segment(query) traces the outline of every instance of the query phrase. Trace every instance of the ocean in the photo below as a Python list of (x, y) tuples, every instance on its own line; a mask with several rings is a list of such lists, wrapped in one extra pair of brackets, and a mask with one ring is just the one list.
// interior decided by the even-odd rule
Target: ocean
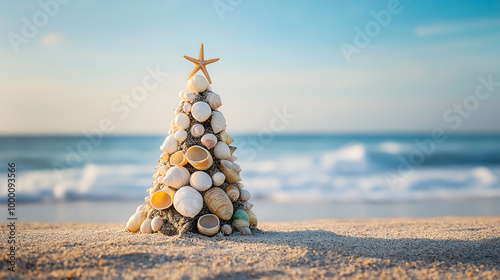
[[(232, 135), (238, 148), (235, 154), (242, 169), (243, 184), (251, 192), (255, 211), (261, 221), (297, 221), (317, 219), (394, 217), (466, 216), (471, 215), (491, 216), (500, 214), (500, 135), (449, 135), (444, 139), (422, 134), (406, 135), (377, 134), (319, 135)], [(153, 170), (161, 153), (159, 149), (165, 136), (107, 136), (100, 138), (91, 136), (0, 136), (1, 179), (0, 183), (1, 207), (7, 209), (7, 185), (8, 163), (15, 163), (17, 213), (21, 222), (124, 222), (145, 197), (152, 181)]]

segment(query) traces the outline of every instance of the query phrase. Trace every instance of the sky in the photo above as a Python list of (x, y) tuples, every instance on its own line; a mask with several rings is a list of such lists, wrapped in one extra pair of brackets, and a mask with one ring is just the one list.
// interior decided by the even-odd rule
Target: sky
[[(213, 82), (212, 89), (221, 96), (229, 131), (236, 133), (262, 133), (270, 129), (280, 133), (339, 133), (432, 132), (436, 127), (459, 133), (500, 133), (500, 51), (500, 2), (496, 1), (253, 1), (242, 0), (188, 1), (72, 1), (64, 0), (18, 1), (0, 1), (0, 135), (32, 134), (80, 134), (97, 129), (109, 134), (166, 134), (187, 77), (195, 66), (181, 55), (197, 57), (201, 42), (205, 47), (205, 58), (221, 58), (207, 67)], [(144, 86), (144, 80), (153, 81), (152, 85)]]

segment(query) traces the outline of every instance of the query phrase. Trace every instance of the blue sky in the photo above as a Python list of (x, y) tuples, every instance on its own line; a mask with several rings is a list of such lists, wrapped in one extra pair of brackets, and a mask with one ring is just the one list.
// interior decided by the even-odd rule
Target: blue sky
[[(500, 104), (499, 87), (486, 98), (464, 116), (455, 112), (454, 106), (472, 98), (481, 76), (500, 82), (500, 1), (488, 1), (219, 1), (73, 1), (57, 5), (57, 11), (28, 38), (23, 35), (24, 18), (32, 23), (44, 10), (37, 1), (1, 1), (0, 6), (0, 55), (2, 62), (0, 73), (0, 134), (53, 133), (79, 134), (84, 130), (96, 129), (103, 119), (112, 119), (115, 128), (111, 133), (165, 133), (178, 101), (178, 92), (185, 87), (185, 79), (194, 67), (182, 55), (197, 57), (200, 43), (205, 43), (205, 58), (221, 57), (221, 61), (207, 66), (213, 81), (213, 90), (221, 95), (224, 104), (221, 108), (228, 121), (228, 130), (236, 132), (258, 132), (268, 127), (276, 112), (285, 110), (295, 116), (281, 132), (298, 133), (321, 132), (429, 132), (436, 128), (450, 129), (454, 132), (500, 132), (499, 108)], [(141, 84), (150, 67), (169, 74), (124, 116), (113, 111), (112, 105)], [(390, 13), (392, 18), (370, 38), (370, 42), (347, 60), (341, 49), (342, 44), (355, 45), (356, 28), (363, 29), (376, 23), (372, 13)], [(12, 36), (24, 37), (24, 42), (13, 48)], [(396, 5), (399, 12), (392, 14), (387, 6)], [(214, 6), (230, 8), (221, 14)], [(462, 119), (458, 127), (452, 129), (457, 123), (457, 116)], [(39, 3), (53, 3), (59, 2), (43, 0)]]

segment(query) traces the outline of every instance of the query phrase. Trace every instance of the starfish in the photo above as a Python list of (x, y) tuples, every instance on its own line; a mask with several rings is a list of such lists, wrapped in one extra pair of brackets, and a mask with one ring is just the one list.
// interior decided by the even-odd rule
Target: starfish
[(201, 70), (211, 85), (212, 82), (205, 66), (209, 64), (213, 63), (219, 60), (219, 58), (204, 60), (204, 47), (202, 42), (200, 49), (199, 58), (197, 59), (192, 58), (185, 55), (183, 57), (188, 60), (192, 62), (196, 65), (195, 69), (192, 71), (188, 78), (188, 81), (195, 74), (200, 70)]

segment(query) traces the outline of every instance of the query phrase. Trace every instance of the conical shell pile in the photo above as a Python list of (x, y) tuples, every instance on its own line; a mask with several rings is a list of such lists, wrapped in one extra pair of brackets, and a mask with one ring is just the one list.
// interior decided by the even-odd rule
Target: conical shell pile
[(153, 176), (153, 186), (148, 191), (148, 195), (145, 199), (145, 205), (139, 206), (126, 225), (126, 229), (131, 232), (151, 233), (159, 231), (169, 223), (160, 211), (172, 211), (172, 207), (181, 215), (197, 223), (194, 231), (209, 236), (218, 234), (229, 235), (234, 231), (248, 236), (257, 225), (257, 217), (251, 210), (253, 205), (249, 201), (251, 196), (242, 183), (240, 175), (241, 169), (234, 154), (236, 147), (231, 145), (233, 140), (226, 131), (226, 121), (223, 114), (218, 109), (222, 104), (220, 96), (211, 91), (209, 83), (205, 77), (197, 75), (187, 81), (187, 88), (179, 93), (180, 101), (178, 106), (175, 110), (175, 116), (170, 123), (170, 128), (167, 136), (160, 148), (162, 152)]

